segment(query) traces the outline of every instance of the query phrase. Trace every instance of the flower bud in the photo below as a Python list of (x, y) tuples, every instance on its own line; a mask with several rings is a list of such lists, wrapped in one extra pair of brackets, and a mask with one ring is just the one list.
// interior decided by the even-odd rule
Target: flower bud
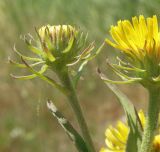
[[(91, 50), (93, 49), (93, 45), (88, 47), (89, 48), (85, 48), (86, 38), (81, 32), (70, 25), (62, 25), (52, 26), (49, 25), (41, 27), (38, 31), (38, 33), (41, 43), (41, 47), (40, 49), (44, 51), (44, 55), (43, 57), (49, 65), (61, 67), (68, 65), (71, 65), (78, 62), (79, 60), (83, 59), (89, 55)], [(83, 55), (79, 52), (84, 50), (85, 51), (83, 54)]]
[[(29, 69), (33, 74), (34, 75), (21, 76), (17, 76), (13, 75), (14, 78), (23, 79), (30, 79), (34, 78), (38, 76), (50, 82), (50, 79), (46, 78), (43, 74), (48, 68), (55, 72), (57, 74), (61, 75), (61, 73), (69, 72), (68, 71), (68, 67), (72, 66), (80, 62), (79, 67), (76, 74), (78, 75), (77, 78), (77, 81), (79, 77), (78, 73), (83, 69), (84, 65), (86, 65), (88, 61), (92, 59), (98, 55), (103, 46), (102, 44), (96, 51), (92, 50), (94, 49), (94, 42), (91, 43), (87, 45), (86, 43), (88, 34), (84, 34), (78, 29), (70, 25), (58, 25), (52, 26), (48, 25), (46, 26), (42, 26), (40, 29), (36, 30), (37, 36), (38, 34), (38, 39), (36, 39), (30, 34), (24, 36), (24, 38), (22, 37), (27, 45), (29, 51), (30, 49), (34, 55), (34, 57), (32, 57), (24, 55), (14, 47), (14, 50), (17, 55), (20, 56), (21, 60), (23, 64), (14, 61), (10, 59), (8, 61), (16, 66), (23, 68), (29, 68)], [(32, 67), (40, 67), (42, 68), (38, 71)], [(25, 61), (29, 61), (28, 63)]]

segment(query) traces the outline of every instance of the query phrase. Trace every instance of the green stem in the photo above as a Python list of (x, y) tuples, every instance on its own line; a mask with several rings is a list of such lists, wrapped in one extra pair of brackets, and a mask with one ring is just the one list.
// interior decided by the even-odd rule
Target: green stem
[(155, 133), (156, 128), (157, 130), (158, 118), (160, 107), (160, 94), (159, 89), (155, 89), (151, 88), (153, 89), (149, 89), (149, 100), (148, 111), (147, 115), (146, 122), (144, 129), (144, 133), (143, 135), (141, 147), (140, 152), (151, 152), (152, 148), (152, 143)]
[(65, 71), (61, 72), (57, 72), (60, 79), (62, 83), (67, 90), (68, 91), (67, 93), (67, 97), (74, 112), (78, 121), (82, 134), (88, 148), (89, 152), (95, 152), (95, 148), (94, 148), (92, 140), (90, 136), (88, 128), (83, 115), (81, 107), (79, 103), (75, 89), (71, 80), (69, 76), (68, 71)]

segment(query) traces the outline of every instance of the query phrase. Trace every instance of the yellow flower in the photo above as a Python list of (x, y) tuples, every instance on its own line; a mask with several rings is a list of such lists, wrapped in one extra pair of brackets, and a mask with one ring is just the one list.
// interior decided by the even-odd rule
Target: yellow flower
[(158, 30), (158, 23), (156, 15), (154, 15), (151, 19), (150, 17), (145, 19), (143, 15), (140, 15), (139, 18), (135, 17), (132, 18), (132, 22), (128, 21), (129, 20), (118, 21), (118, 25), (116, 26), (111, 26), (111, 28), (110, 33), (114, 41), (115, 42), (113, 42), (108, 39), (106, 39), (106, 42), (110, 45), (121, 50), (123, 52), (127, 54), (133, 58), (137, 58), (141, 60), (143, 60), (145, 56), (147, 56), (154, 57), (154, 61), (155, 59), (158, 63), (160, 60), (160, 34)]
[(156, 135), (153, 143), (155, 152), (159, 152), (160, 150), (160, 135), (157, 135), (157, 137)]
[[(105, 134), (106, 137), (105, 142), (107, 146), (107, 148), (101, 148), (100, 152), (125, 152), (126, 144), (129, 132), (129, 127), (124, 123), (120, 121), (119, 120), (116, 126), (116, 128), (115, 128), (111, 126), (106, 129)], [(154, 151), (152, 152), (156, 152), (160, 151), (160, 134), (159, 134), (155, 136), (153, 143), (153, 147)], [(138, 114), (142, 125), (143, 128), (145, 124), (145, 118), (144, 114), (142, 110), (140, 110)]]
[(159, 83), (160, 81), (160, 33), (158, 27), (158, 22), (156, 14), (152, 17), (145, 18), (143, 17), (145, 16), (141, 15), (138, 17), (134, 17), (132, 18), (132, 22), (128, 20), (119, 20), (116, 26), (111, 26), (110, 33), (113, 40), (106, 39), (106, 42), (113, 47), (119, 49), (125, 56), (123, 60), (119, 57), (117, 58), (116, 63), (113, 64), (108, 62), (108, 63), (112, 69), (122, 80), (118, 81), (111, 80), (102, 76), (102, 74), (101, 73), (101, 77), (105, 82), (121, 84), (133, 83), (137, 82), (141, 84), (145, 87), (147, 88), (152, 87), (160, 87)]

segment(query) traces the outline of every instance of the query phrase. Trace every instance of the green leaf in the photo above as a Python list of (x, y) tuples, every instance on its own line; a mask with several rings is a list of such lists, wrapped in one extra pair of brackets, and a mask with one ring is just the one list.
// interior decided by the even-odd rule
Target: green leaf
[(75, 145), (78, 151), (81, 152), (88, 152), (88, 150), (86, 144), (83, 139), (80, 135), (72, 126), (66, 118), (65, 119), (61, 112), (59, 112), (55, 105), (54, 105), (52, 101), (48, 100), (47, 105), (48, 109), (50, 109), (53, 115), (58, 121), (58, 122), (61, 126), (72, 141)]
[(128, 137), (126, 148), (126, 152), (138, 152), (139, 146), (141, 142), (141, 129), (140, 124), (138, 120), (138, 116), (137, 114), (134, 106), (130, 101), (127, 96), (120, 91), (116, 86), (112, 84), (106, 83), (107, 85), (113, 92), (117, 97), (119, 102), (122, 106), (126, 114), (128, 123), (130, 130)]

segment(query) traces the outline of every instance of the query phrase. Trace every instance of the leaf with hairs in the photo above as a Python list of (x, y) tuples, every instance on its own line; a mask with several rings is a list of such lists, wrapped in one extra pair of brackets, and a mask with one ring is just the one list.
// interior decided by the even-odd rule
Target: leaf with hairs
[(126, 150), (126, 152), (138, 152), (139, 147), (141, 142), (141, 137), (142, 139), (141, 134), (142, 130), (141, 129), (141, 123), (140, 123), (138, 115), (136, 110), (134, 106), (125, 94), (124, 94), (113, 84), (109, 83), (105, 81), (104, 81), (105, 83), (112, 91), (116, 96), (119, 102), (122, 106), (124, 110), (127, 117), (128, 127), (129, 125), (130, 130), (127, 141)]
[(58, 111), (58, 110), (51, 100), (48, 100), (47, 105), (48, 109), (52, 112), (53, 116), (58, 120), (58, 122), (64, 130), (71, 140), (75, 145), (78, 151), (81, 152), (88, 152), (88, 150), (85, 142), (78, 132), (76, 131), (66, 118), (64, 118), (64, 117), (60, 111)]

